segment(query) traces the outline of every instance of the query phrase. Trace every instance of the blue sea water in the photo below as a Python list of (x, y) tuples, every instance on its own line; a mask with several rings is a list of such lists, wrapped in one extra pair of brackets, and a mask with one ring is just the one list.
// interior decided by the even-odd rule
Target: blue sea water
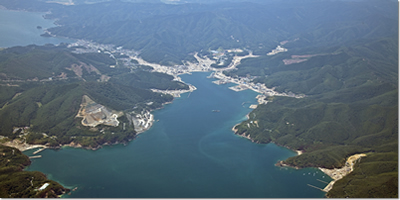
[[(236, 92), (228, 89), (229, 85), (216, 85), (206, 78), (209, 73), (195, 73), (191, 75), (182, 75), (183, 80), (196, 86), (199, 89), (189, 94), (185, 94), (160, 110), (153, 112), (157, 121), (151, 129), (141, 134), (127, 145), (107, 146), (96, 151), (71, 148), (64, 148), (60, 150), (46, 150), (40, 153), (43, 157), (32, 161), (32, 165), (25, 170), (43, 172), (51, 179), (59, 182), (66, 187), (71, 188), (78, 187), (78, 189), (63, 197), (90, 198), (108, 197), (141, 198), (149, 197), (156, 198), (205, 198), (209, 197), (238, 198), (321, 198), (325, 193), (306, 185), (310, 184), (322, 188), (326, 185), (316, 179), (330, 182), (330, 178), (317, 169), (312, 168), (297, 170), (290, 168), (281, 168), (273, 165), (278, 161), (297, 155), (288, 149), (271, 144), (256, 144), (233, 133), (231, 129), (234, 125), (246, 119), (245, 116), (250, 112), (249, 105), (256, 102), (256, 93), (252, 91)], [(54, 26), (53, 21), (42, 19), (43, 13), (35, 13), (0, 10), (0, 48), (21, 45), (69, 42), (70, 40), (40, 37), (43, 31), (35, 27), (40, 26), (44, 29)], [(34, 150), (23, 152), (30, 155)], [(213, 113), (212, 110), (221, 110)]]
[[(39, 35), (44, 34), (44, 29), (55, 27), (53, 20), (47, 20), (42, 17), (45, 13), (37, 13), (17, 11), (5, 10), (0, 9), (0, 47), (24, 46), (32, 44), (41, 45), (49, 43), (58, 44), (62, 42), (69, 43), (73, 42), (73, 40), (64, 38), (43, 37)], [(41, 26), (43, 28), (38, 30), (37, 26)]]
[[(330, 182), (330, 178), (317, 169), (310, 168), (298, 170), (290, 168), (281, 168), (273, 165), (278, 161), (297, 155), (293, 151), (271, 144), (257, 144), (234, 134), (231, 129), (236, 124), (244, 120), (246, 115), (252, 110), (248, 108), (251, 103), (256, 103), (256, 93), (250, 90), (238, 92), (228, 89), (228, 85), (214, 85), (211, 79), (207, 79), (208, 73), (194, 73), (190, 75), (182, 75), (183, 80), (199, 88), (190, 94), (185, 94), (163, 109), (153, 112), (157, 121), (151, 129), (141, 134), (126, 146), (121, 145), (107, 146), (96, 151), (71, 148), (64, 148), (60, 150), (46, 150), (41, 153), (42, 158), (36, 160), (26, 169), (32, 171), (36, 170), (44, 172), (51, 179), (58, 181), (68, 187), (79, 187), (76, 191), (63, 197), (94, 198), (106, 197), (113, 198), (245, 198), (321, 198), (326, 193), (306, 185), (310, 184), (322, 188), (326, 185), (316, 179)], [(212, 110), (221, 110), (213, 113)], [(25, 152), (29, 154), (34, 150)]]

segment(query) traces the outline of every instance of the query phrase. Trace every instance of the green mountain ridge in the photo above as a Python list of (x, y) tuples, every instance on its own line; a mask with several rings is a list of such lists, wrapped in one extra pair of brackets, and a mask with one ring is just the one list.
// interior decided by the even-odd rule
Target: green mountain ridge
[[(304, 154), (289, 158), (283, 163), (298, 167), (310, 167), (339, 168), (343, 166), (347, 157), (359, 153), (368, 153), (367, 159), (361, 159), (354, 172), (335, 183), (333, 189), (327, 193), (327, 197), (397, 197), (398, 168), (394, 167), (379, 171), (384, 164), (380, 160), (379, 155), (395, 162), (397, 167), (398, 146), (398, 58), (394, 55), (398, 53), (397, 38), (385, 38), (361, 43), (357, 42), (345, 47), (337, 47), (333, 52), (315, 56), (301, 63), (286, 65), (281, 61), (293, 53), (286, 52), (279, 55), (262, 57), (243, 61), (236, 71), (232, 71), (228, 75), (255, 75), (261, 70), (268, 76), (256, 79), (259, 83), (264, 83), (269, 87), (275, 87), (279, 91), (302, 93), (308, 95), (302, 99), (295, 99), (287, 97), (269, 97), (270, 102), (265, 105), (261, 105), (249, 114), (249, 119), (236, 126), (237, 134), (249, 136), (256, 142), (263, 143), (273, 142), (291, 149), (302, 150)], [(266, 63), (280, 63), (273, 67)]]
[[(5, 95), (1, 102), (0, 117), (1, 119), (0, 133), (12, 140), (22, 135), (14, 132), (16, 127), (29, 127), (28, 135), (23, 136), (29, 144), (47, 144), (56, 147), (62, 144), (68, 144), (72, 142), (87, 147), (96, 148), (105, 143), (127, 142), (135, 137), (135, 133), (133, 125), (126, 128), (121, 125), (117, 127), (109, 127), (102, 125), (94, 129), (82, 126), (80, 118), (76, 118), (83, 95), (87, 95), (98, 103), (114, 110), (127, 112), (160, 109), (164, 103), (172, 101), (172, 96), (150, 92), (149, 88), (155, 88), (162, 89), (166, 87), (172, 89), (186, 89), (187, 85), (174, 81), (172, 76), (140, 70), (140, 67), (130, 73), (129, 66), (119, 65), (117, 61), (106, 54), (98, 53), (75, 54), (65, 47), (48, 45), (44, 46), (31, 45), (26, 47), (14, 47), (0, 51), (0, 70), (4, 77), (3, 81), (17, 85), (13, 86), (0, 86)], [(81, 73), (71, 71), (71, 66), (78, 64), (82, 66)], [(133, 82), (118, 81), (136, 76), (144, 79), (137, 79)], [(118, 119), (123, 123), (130, 123), (125, 115)], [(109, 81), (100, 80), (102, 76), (109, 76)], [(67, 74), (62, 78), (56, 77), (62, 73)], [(146, 84), (152, 80), (157, 80), (150, 85)], [(109, 68), (117, 63), (117, 67)], [(54, 79), (49, 80), (49, 76)], [(35, 78), (39, 80), (30, 80)]]
[[(46, 15), (47, 18), (56, 19), (60, 26), (48, 29), (55, 35), (91, 40), (101, 43), (120, 45), (130, 49), (140, 50), (144, 59), (150, 62), (161, 63), (169, 65), (180, 64), (182, 60), (188, 60), (193, 59), (188, 53), (207, 49), (244, 47), (252, 49), (255, 54), (265, 54), (283, 40), (300, 38), (296, 42), (288, 43), (287, 47), (297, 49), (301, 46), (320, 46), (343, 44), (355, 39), (364, 38), (375, 38), (397, 33), (397, 17), (396, 10), (391, 7), (391, 2), (371, 1), (367, 3), (334, 1), (330, 2), (315, 1), (293, 2), (277, 2), (273, 1), (265, 4), (251, 3), (182, 4), (176, 5), (120, 2), (105, 2), (89, 5), (78, 5), (70, 7), (60, 6), (52, 6), (52, 13)], [(383, 8), (388, 9), (382, 14)], [(1, 3), (7, 7), (7, 3)]]

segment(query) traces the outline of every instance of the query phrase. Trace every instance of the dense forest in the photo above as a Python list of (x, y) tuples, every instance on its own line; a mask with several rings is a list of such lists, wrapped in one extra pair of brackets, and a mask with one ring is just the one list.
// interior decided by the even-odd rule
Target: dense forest
[[(255, 75), (266, 74), (254, 80), (280, 91), (305, 94), (306, 98), (298, 99), (287, 97), (269, 97), (267, 105), (261, 105), (255, 110), (249, 114), (249, 119), (236, 127), (238, 134), (248, 135), (255, 141), (261, 143), (273, 142), (289, 148), (304, 151), (302, 155), (287, 159), (284, 163), (292, 166), (303, 167), (313, 167), (338, 168), (343, 166), (347, 157), (357, 153), (368, 153), (368, 159), (363, 159), (356, 167), (355, 172), (336, 183), (334, 188), (326, 196), (333, 197), (345, 196), (354, 197), (397, 197), (398, 163), (398, 64), (398, 41), (396, 36), (374, 40), (357, 41), (345, 46), (340, 46), (326, 50), (317, 49), (306, 53), (312, 56), (301, 62), (285, 65), (283, 61), (300, 52), (287, 52), (274, 56), (267, 56), (243, 61), (238, 70), (227, 73), (232, 76)], [(274, 65), (264, 63), (276, 63)]]
[(228, 2), (209, 4), (188, 3), (175, 5), (159, 3), (134, 3), (122, 1), (109, 1), (93, 4), (81, 4), (74, 6), (63, 6), (59, 4), (46, 4), (42, 1), (34, 4), (25, 0), (11, 1), (1, 0), (0, 4), (10, 9), (21, 9), (52, 10), (45, 17), (51, 19), (56, 19), (59, 26), (48, 29), (52, 34), (66, 37), (91, 40), (98, 43), (111, 44), (140, 51), (142, 58), (150, 62), (166, 64), (166, 65), (181, 64), (182, 60), (193, 60), (189, 53), (222, 47), (226, 49), (233, 48), (247, 48), (253, 50), (255, 54), (265, 54), (282, 41), (296, 41), (286, 45), (292, 49), (316, 46), (326, 46), (345, 43), (360, 38), (369, 38), (386, 36), (397, 32), (397, 10), (393, 1), (369, 1), (365, 2), (351, 1), (322, 1), (318, 0), (306, 1), (265, 1), (261, 3), (257, 2)]
[[(187, 61), (194, 62), (193, 52), (208, 55), (208, 50), (238, 48), (249, 50), (260, 57), (242, 60), (236, 70), (223, 72), (232, 77), (257, 77), (253, 80), (281, 92), (300, 94), (306, 94), (305, 98), (297, 99), (289, 97), (268, 97), (268, 103), (260, 105), (249, 115), (249, 119), (236, 126), (237, 133), (250, 136), (255, 142), (264, 143), (272, 142), (293, 149), (302, 150), (304, 154), (285, 160), (286, 164), (299, 167), (321, 167), (330, 168), (341, 167), (348, 156), (357, 153), (367, 153), (367, 157), (357, 163), (354, 172), (337, 182), (327, 196), (332, 197), (398, 197), (398, 2), (389, 0), (343, 1), (303, 0), (276, 1), (236, 1), (212, 3), (196, 0), (175, 5), (137, 0), (125, 1), (104, 1), (94, 4), (87, 4), (77, 1), (75, 7), (41, 1), (21, 0), (12, 1), (0, 0), (0, 4), (9, 9), (21, 9), (31, 11), (51, 11), (44, 16), (56, 20), (57, 26), (48, 30), (51, 34), (73, 38), (90, 40), (104, 44), (112, 44), (139, 51), (143, 60), (172, 66)], [(171, 89), (186, 89), (186, 85), (173, 81), (171, 76), (149, 72), (145, 66), (125, 68), (106, 54), (72, 54), (61, 47), (43, 46), (16, 47), (0, 51), (0, 79), (19, 86), (12, 87), (1, 85), (0, 102), (1, 134), (13, 137), (12, 126), (28, 126), (35, 130), (55, 135), (57, 142), (66, 143), (76, 140), (86, 145), (94, 145), (106, 141), (124, 141), (132, 136), (120, 130), (121, 136), (99, 135), (92, 131), (83, 129), (74, 118), (83, 94), (90, 96), (96, 102), (116, 110), (142, 109), (155, 109), (173, 98), (151, 93), (148, 88)], [(28, 138), (30, 142), (40, 143), (53, 142), (39, 133)], [(279, 45), (289, 50), (275, 55), (265, 55)], [(72, 64), (86, 68), (79, 75), (71, 68)], [(32, 69), (23, 69), (24, 64), (32, 62)], [(112, 69), (108, 66), (117, 64), (117, 68)], [(146, 102), (154, 102), (150, 108)], [(58, 117), (49, 118), (48, 113)], [(43, 81), (50, 78), (58, 81)], [(104, 76), (111, 77), (105, 81)]]
[[(83, 95), (88, 95), (98, 103), (110, 109), (131, 113), (133, 111), (151, 110), (159, 108), (166, 102), (172, 101), (172, 96), (154, 93), (147, 89), (152, 88), (162, 89), (166, 87), (173, 89), (185, 88), (188, 86), (180, 82), (172, 81), (173, 77), (169, 75), (149, 72), (147, 67), (119, 65), (117, 60), (104, 53), (91, 53), (77, 54), (63, 44), (58, 46), (49, 45), (41, 46), (32, 45), (24, 47), (14, 47), (0, 50), (0, 93), (0, 133), (2, 142), (14, 139), (18, 139), (30, 144), (42, 144), (57, 148), (61, 145), (71, 143), (78, 144), (84, 147), (97, 148), (104, 144), (125, 143), (133, 139), (136, 134), (134, 127), (124, 115), (118, 118), (121, 125), (116, 127), (103, 125), (99, 125), (94, 128), (83, 126), (80, 118), (75, 117), (79, 111)], [(42, 197), (56, 198), (69, 190), (52, 180), (48, 180), (44, 174), (40, 172), (23, 171), (24, 167), (30, 164), (29, 158), (17, 149), (0, 145), (0, 198), (19, 198)], [(128, 79), (134, 77), (143, 77), (131, 83), (120, 82), (122, 76)], [(37, 190), (45, 183), (50, 184), (43, 190)], [(147, 83), (152, 80), (158, 80), (149, 85)]]
[[(148, 88), (167, 89), (179, 89), (188, 87), (180, 82), (172, 81), (173, 77), (169, 75), (149, 72), (137, 67), (132, 70), (128, 66), (118, 65), (110, 69), (110, 65), (115, 65), (119, 62), (105, 53), (90, 53), (78, 54), (72, 53), (70, 49), (62, 45), (57, 46), (49, 45), (41, 46), (31, 45), (26, 47), (12, 47), (0, 51), (0, 72), (3, 83), (0, 87), (2, 93), (0, 105), (0, 116), (1, 120), (0, 131), (1, 135), (13, 139), (23, 136), (28, 144), (46, 144), (57, 147), (61, 144), (78, 143), (85, 147), (95, 148), (105, 143), (111, 144), (127, 142), (135, 137), (135, 131), (133, 125), (127, 126), (110, 127), (103, 125), (93, 128), (86, 127), (81, 125), (81, 119), (76, 117), (84, 94), (90, 96), (95, 102), (114, 110), (127, 112), (159, 109), (166, 102), (172, 101), (172, 96), (155, 93)], [(117, 119), (122, 123), (130, 124), (125, 115)]]
[[(65, 188), (55, 181), (49, 180), (46, 177), (43, 173), (35, 171), (22, 171), (24, 167), (30, 165), (31, 162), (28, 157), (21, 152), (17, 149), (10, 147), (0, 145), (0, 198), (40, 198), (46, 197), (51, 198), (55, 198), (70, 190)], [(46, 183), (50, 184), (43, 190), (39, 191), (40, 190), (36, 190)]]

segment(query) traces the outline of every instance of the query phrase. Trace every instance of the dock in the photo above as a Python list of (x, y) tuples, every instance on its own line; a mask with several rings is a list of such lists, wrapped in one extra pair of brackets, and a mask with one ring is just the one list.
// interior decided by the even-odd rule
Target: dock
[(323, 181), (319, 179), (315, 179), (323, 183), (328, 184), (330, 183)]
[(249, 106), (249, 108), (254, 109), (255, 109), (259, 106), (257, 104), (253, 104)]
[(214, 76), (215, 72), (213, 72), (208, 76), (206, 77), (208, 78), (214, 78)]
[(318, 187), (314, 186), (310, 184), (306, 184), (309, 186), (319, 190), (324, 191), (324, 190)]
[(217, 81), (212, 81), (213, 83), (218, 85), (227, 84), (227, 81), (221, 80), (215, 80)]
[(29, 156), (29, 159), (37, 158), (41, 158), (42, 156), (43, 155), (38, 155), (36, 156)]
[(32, 153), (34, 154), (34, 155), (46, 149), (47, 148), (43, 148), (38, 150)]
[(246, 90), (249, 88), (244, 85), (236, 85), (238, 86), (233, 86), (228, 88), (237, 92), (241, 91)]

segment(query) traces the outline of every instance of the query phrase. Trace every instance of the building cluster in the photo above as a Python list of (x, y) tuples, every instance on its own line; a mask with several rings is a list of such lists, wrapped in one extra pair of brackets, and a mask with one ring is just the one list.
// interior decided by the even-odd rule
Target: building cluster
[[(276, 92), (273, 88), (267, 88), (264, 84), (252, 82), (255, 77), (239, 77), (235, 78), (227, 76), (222, 71), (232, 70), (236, 68), (240, 63), (241, 60), (246, 58), (255, 57), (250, 50), (246, 50), (250, 53), (245, 56), (234, 56), (230, 65), (224, 68), (214, 68), (210, 66), (225, 57), (227, 53), (236, 52), (244, 52), (240, 49), (226, 50), (210, 50), (210, 52), (216, 60), (212, 60), (206, 56), (199, 56), (197, 52), (193, 55), (198, 63), (192, 63), (188, 61), (181, 65), (170, 66), (166, 66), (155, 63), (150, 63), (142, 59), (137, 51), (123, 49), (122, 47), (115, 47), (111, 45), (98, 44), (83, 40), (77, 42), (69, 45), (70, 48), (75, 47), (74, 52), (79, 53), (98, 52), (109, 53), (111, 57), (114, 54), (126, 55), (118, 60), (122, 60), (126, 65), (130, 65), (134, 59), (138, 64), (152, 67), (154, 72), (166, 73), (174, 77), (174, 80), (182, 82), (179, 75), (194, 72), (200, 72), (215, 71), (208, 77), (210, 78), (220, 79), (212, 82), (219, 84), (234, 83), (238, 86), (229, 87), (233, 90), (238, 91), (249, 89), (266, 96), (288, 96), (298, 98), (304, 97), (304, 95), (298, 95), (291, 93), (288, 94)], [(170, 94), (178, 98), (182, 93), (191, 92), (197, 88), (191, 85), (189, 90), (169, 90), (167, 91), (154, 89), (151, 91)], [(288, 50), (278, 45), (273, 51), (266, 55), (273, 55), (278, 53), (287, 51)], [(261, 103), (267, 103), (263, 99)]]
[(286, 52), (287, 50), (287, 49), (282, 47), (279, 45), (275, 48), (277, 49), (272, 50), (271, 52), (267, 53), (268, 56), (277, 54), (282, 52)]
[(197, 89), (196, 87), (190, 84), (187, 85), (189, 85), (189, 89), (187, 90), (166, 90), (152, 89), (150, 89), (154, 92), (166, 94), (169, 94), (173, 96), (174, 97), (180, 97), (180, 94), (190, 92), (192, 92)]
[(129, 124), (133, 125), (136, 132), (139, 133), (143, 132), (147, 130), (152, 126), (154, 119), (154, 115), (151, 114), (150, 111), (146, 110), (142, 110), (140, 114), (134, 113), (132, 113), (132, 115), (127, 113), (126, 115), (129, 122)]

